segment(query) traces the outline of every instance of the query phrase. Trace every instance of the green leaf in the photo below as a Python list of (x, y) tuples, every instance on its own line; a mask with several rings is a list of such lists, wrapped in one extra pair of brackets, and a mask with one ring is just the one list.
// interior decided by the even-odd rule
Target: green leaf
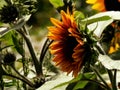
[(109, 20), (112, 18), (109, 16), (100, 16), (102, 17), (98, 17), (90, 19), (86, 19), (81, 22), (86, 22), (88, 25), (96, 22)]
[(75, 86), (73, 89), (74, 90), (82, 89), (90, 82), (85, 79), (94, 79), (95, 78), (95, 74), (91, 72), (87, 72), (89, 73), (84, 73), (81, 79)]
[(75, 86), (73, 89), (74, 90), (83, 89), (88, 83), (88, 81), (79, 81)]
[(5, 82), (4, 85), (6, 87), (10, 87), (15, 85), (16, 84), (12, 81), (7, 81), (9, 82)]
[(12, 39), (11, 35), (12, 37), (13, 31), (10, 31), (8, 32), (4, 35), (0, 37), (0, 41), (6, 45), (6, 46), (13, 45)]
[(64, 6), (63, 0), (49, 0), (52, 5), (56, 8)]
[(19, 29), (23, 27), (23, 26), (30, 17), (30, 15), (26, 15), (26, 16), (23, 17), (25, 18), (22, 18), (12, 27), (11, 28), (7, 27), (2, 27), (1, 25), (0, 29), (0, 33), (1, 37), (8, 33), (9, 32), (13, 30)]
[(83, 13), (79, 11), (75, 11), (74, 13), (75, 19), (84, 19), (85, 17)]
[(71, 84), (77, 82), (78, 82), (78, 83), (82, 81), (82, 83), (81, 84), (83, 85), (80, 85), (80, 87), (78, 85), (74, 87), (76, 88), (80, 88), (84, 87), (85, 87), (88, 82), (89, 81), (84, 80), (87, 79), (91, 79), (95, 78), (95, 74), (91, 72), (87, 73), (81, 74), (79, 76), (67, 82), (66, 82), (59, 84), (56, 86), (51, 89), (53, 89), (64, 86), (64, 85)]
[(19, 54), (23, 56), (24, 54), (24, 50), (22, 44), (22, 42), (20, 42), (20, 38), (18, 39), (16, 35), (12, 35), (12, 38), (15, 48)]
[(91, 79), (95, 78), (95, 74), (92, 72), (87, 72), (89, 73), (84, 73), (83, 76), (84, 78)]

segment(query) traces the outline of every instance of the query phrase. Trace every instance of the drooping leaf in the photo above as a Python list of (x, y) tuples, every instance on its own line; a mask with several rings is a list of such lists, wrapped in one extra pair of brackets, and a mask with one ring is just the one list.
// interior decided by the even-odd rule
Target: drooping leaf
[(115, 69), (120, 70), (120, 60), (115, 60), (111, 59), (108, 55), (102, 55), (100, 54), (98, 58), (98, 59), (102, 64), (104, 67), (110, 70), (111, 70)]
[[(82, 21), (84, 21), (87, 20), (85, 21), (90, 20), (88, 23), (90, 24), (86, 27), (90, 28), (88, 29), (91, 30), (93, 31), (94, 29), (94, 34), (99, 37), (100, 37), (102, 33), (108, 25), (109, 25), (115, 20), (120, 20), (120, 16), (119, 18), (120, 14), (120, 12), (118, 11), (109, 11), (105, 12), (102, 12), (92, 16)], [(98, 20), (97, 22), (97, 18), (101, 19), (100, 16), (101, 18), (102, 16), (102, 20)], [(107, 19), (106, 17), (107, 15)]]
[(64, 5), (63, 0), (49, 0), (52, 5), (56, 8), (61, 7)]

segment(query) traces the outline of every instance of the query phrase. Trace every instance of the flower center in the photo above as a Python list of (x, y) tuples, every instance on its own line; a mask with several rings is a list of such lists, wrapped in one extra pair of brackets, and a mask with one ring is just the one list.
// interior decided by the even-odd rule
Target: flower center
[(66, 56), (65, 57), (72, 62), (74, 62), (73, 57), (72, 59), (72, 54), (75, 52), (73, 51), (76, 46), (78, 43), (74, 37), (70, 36), (68, 36), (65, 42), (66, 43), (64, 48), (64, 52)]
[(116, 11), (120, 11), (120, 1), (118, 0), (104, 0), (105, 7), (107, 11), (113, 11), (111, 10)]

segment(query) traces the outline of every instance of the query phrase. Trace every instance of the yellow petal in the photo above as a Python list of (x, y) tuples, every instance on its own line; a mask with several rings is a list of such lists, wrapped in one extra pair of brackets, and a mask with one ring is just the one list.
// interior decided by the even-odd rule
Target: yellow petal
[(86, 3), (91, 4), (97, 3), (95, 2), (98, 0), (87, 0)]

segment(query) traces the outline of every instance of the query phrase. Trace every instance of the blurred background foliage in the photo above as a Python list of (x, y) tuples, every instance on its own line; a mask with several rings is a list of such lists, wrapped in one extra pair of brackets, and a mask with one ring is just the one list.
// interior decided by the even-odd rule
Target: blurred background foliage
[[(36, 12), (32, 14), (32, 15), (30, 19), (27, 23), (28, 25), (32, 25), (33, 26), (31, 32), (33, 34), (39, 34), (41, 35), (38, 35), (38, 37), (42, 35), (40, 33), (37, 32), (41, 31), (43, 36), (43, 31), (45, 35), (47, 33), (46, 26), (47, 26), (51, 25), (50, 18), (51, 17), (58, 17), (59, 15), (58, 11), (55, 9), (49, 1), (50, 0), (38, 0), (39, 3), (37, 5), (39, 6), (37, 6), (38, 8)], [(87, 17), (94, 14), (96, 11), (93, 11), (91, 8), (91, 6), (85, 3), (85, 0), (75, 0), (76, 4), (75, 2), (75, 6), (76, 10), (82, 11), (85, 15)]]
[[(47, 32), (46, 27), (47, 26), (51, 25), (50, 21), (50, 17), (58, 17), (59, 15), (57, 10), (52, 5), (49, 1), (50, 0), (21, 0), (19, 1), (21, 2), (23, 2), (32, 1), (30, 2), (35, 1), (38, 3), (35, 3), (35, 7), (37, 8), (32, 14), (32, 15), (28, 21), (27, 24), (30, 26), (32, 26), (32, 29), (30, 31), (31, 34), (35, 34), (35, 38), (37, 35), (39, 39), (41, 39), (43, 35), (44, 38), (44, 36)], [(75, 6), (76, 10), (78, 10), (84, 13), (86, 17), (87, 17), (94, 14), (96, 11), (93, 11), (91, 8), (91, 6), (85, 3), (85, 0), (72, 0), (75, 1)], [(6, 4), (4, 0), (0, 0), (0, 7), (1, 9), (4, 5), (5, 4)], [(14, 1), (18, 1), (20, 0), (13, 0)], [(29, 9), (31, 8), (33, 7), (29, 7)]]

